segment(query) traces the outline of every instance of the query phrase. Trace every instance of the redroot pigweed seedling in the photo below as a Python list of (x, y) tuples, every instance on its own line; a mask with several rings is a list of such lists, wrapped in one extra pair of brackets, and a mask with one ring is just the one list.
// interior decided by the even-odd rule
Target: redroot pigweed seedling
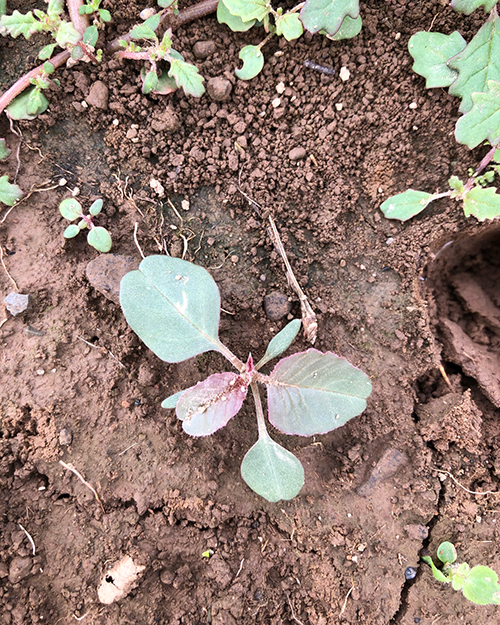
[(478, 176), (492, 160), (500, 163), (500, 154), (494, 147), (500, 145), (500, 20), (497, 9), (497, 0), (452, 0), (451, 7), (468, 15), (481, 5), (490, 13), (488, 19), (468, 44), (458, 31), (448, 35), (432, 32), (418, 32), (411, 37), (408, 44), (410, 53), (414, 60), (413, 70), (425, 78), (427, 88), (449, 87), (449, 94), (462, 98), (459, 111), (465, 114), (458, 119), (455, 130), (456, 141), (472, 149), (487, 141), (492, 148), (465, 184), (454, 175), (449, 181), (450, 191), (432, 194), (411, 189), (387, 199), (380, 208), (387, 218), (405, 221), (423, 211), (430, 202), (443, 197), (451, 197), (463, 202), (465, 216), (474, 215), (479, 221), (500, 217), (500, 198), (495, 188), (484, 186), (494, 178), (494, 172), (488, 172), (483, 176)]
[(445, 583), (451, 583), (454, 590), (461, 590), (465, 598), (478, 605), (500, 604), (500, 587), (497, 573), (487, 566), (479, 565), (471, 568), (467, 563), (455, 563), (457, 555), (454, 545), (449, 542), (444, 542), (439, 545), (437, 552), (437, 557), (443, 564), (442, 568), (438, 569), (430, 556), (426, 555), (421, 556), (423, 561), (431, 567), (434, 577), (439, 581)]
[(95, 200), (89, 209), (89, 214), (85, 215), (81, 205), (75, 198), (67, 198), (60, 203), (59, 210), (62, 216), (69, 221), (74, 221), (80, 218), (80, 223), (69, 225), (64, 232), (63, 236), (68, 239), (72, 238), (78, 235), (81, 230), (88, 228), (87, 243), (99, 251), (105, 253), (109, 252), (112, 246), (111, 236), (105, 228), (94, 225), (94, 218), (101, 212), (103, 203), (102, 199)]
[(150, 349), (161, 359), (170, 363), (176, 363), (211, 350), (221, 352), (238, 372), (216, 373), (192, 387), (170, 396), (161, 403), (163, 408), (174, 408), (185, 432), (193, 436), (207, 436), (223, 427), (239, 411), (250, 387), (255, 403), (258, 427), (258, 440), (245, 455), (241, 468), (242, 477), (251, 489), (269, 501), (295, 498), (304, 484), (304, 470), (299, 460), (291, 453), (272, 440), (267, 431), (258, 383), (267, 388), (268, 417), (271, 424), (285, 434), (307, 436), (326, 433), (342, 425), (365, 409), (371, 386), (369, 378), (346, 360), (330, 352), (323, 353), (315, 349), (300, 352), (279, 361), (269, 375), (258, 372), (264, 365), (284, 352), (295, 338), (301, 326), (299, 319), (292, 320), (271, 340), (263, 357), (254, 365), (251, 353), (244, 364), (219, 340), (220, 295), (216, 283), (205, 269), (183, 260), (164, 256), (150, 256), (143, 260), (138, 269), (125, 275), (121, 282), (120, 301), (127, 322)]

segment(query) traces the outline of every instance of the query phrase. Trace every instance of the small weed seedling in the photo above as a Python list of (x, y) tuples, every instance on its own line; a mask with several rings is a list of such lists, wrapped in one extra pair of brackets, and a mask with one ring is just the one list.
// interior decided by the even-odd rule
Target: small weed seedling
[[(159, 94), (169, 94), (181, 86), (185, 93), (199, 98), (204, 93), (203, 80), (195, 66), (184, 61), (182, 55), (172, 48), (172, 29), (167, 29), (160, 42), (155, 32), (160, 24), (161, 12), (148, 18), (141, 24), (135, 26), (130, 33), (132, 41), (120, 40), (120, 46), (125, 49), (117, 53), (117, 57), (146, 61), (149, 63), (149, 69), (143, 68), (141, 75), (143, 82), (142, 92), (146, 94), (153, 92)], [(150, 46), (142, 48), (134, 42), (137, 40), (144, 40), (150, 42)], [(168, 69), (159, 67), (159, 63), (168, 64)], [(174, 2), (169, 2), (170, 6)]]
[[(427, 88), (449, 87), (449, 93), (462, 98), (459, 111), (464, 114), (458, 120), (455, 130), (456, 140), (472, 149), (487, 141), (492, 148), (465, 184), (455, 176), (449, 180), (451, 189), (443, 193), (432, 194), (412, 189), (387, 199), (380, 207), (387, 218), (405, 221), (423, 211), (430, 202), (443, 197), (451, 197), (463, 202), (465, 216), (474, 215), (479, 221), (500, 217), (500, 198), (495, 188), (486, 186), (494, 179), (494, 170), (479, 176), (491, 161), (500, 162), (500, 152), (494, 149), (500, 145), (500, 20), (497, 9), (497, 0), (452, 0), (451, 7), (468, 15), (481, 5), (490, 12), (488, 19), (468, 44), (457, 31), (449, 35), (430, 32), (418, 32), (409, 39), (409, 50), (414, 60), (413, 70), (425, 78)], [(498, 172), (498, 165), (493, 168)]]
[(240, 79), (248, 80), (258, 75), (264, 64), (262, 48), (273, 35), (284, 36), (287, 41), (299, 38), (305, 29), (312, 33), (320, 32), (332, 40), (348, 39), (356, 36), (361, 30), (362, 22), (359, 12), (359, 0), (306, 0), (283, 14), (283, 8), (274, 9), (269, 0), (220, 0), (217, 9), (218, 21), (227, 25), (235, 32), (247, 31), (254, 25), (263, 26), (267, 36), (259, 45), (247, 45), (240, 50), (239, 57), (243, 62), (243, 67), (235, 72)]
[[(8, 206), (12, 206), (23, 197), (23, 193), (18, 185), (10, 183), (8, 175), (4, 175), (0, 177), (0, 202)], [(0, 160), (5, 160), (10, 155), (11, 151), (7, 146), (4, 138), (0, 139)]]
[(441, 569), (437, 568), (430, 556), (422, 556), (422, 560), (431, 567), (434, 577), (439, 581), (445, 583), (451, 583), (454, 590), (462, 591), (465, 598), (479, 605), (500, 604), (500, 586), (498, 582), (498, 575), (491, 568), (481, 565), (471, 567), (466, 563), (455, 563), (457, 555), (454, 545), (449, 542), (443, 542), (438, 546), (437, 556), (443, 565)]
[(267, 431), (258, 383), (267, 388), (268, 418), (272, 425), (285, 434), (307, 436), (326, 433), (342, 425), (365, 409), (371, 386), (369, 378), (346, 360), (330, 352), (325, 353), (312, 349), (294, 354), (279, 361), (269, 375), (258, 372), (264, 365), (284, 352), (297, 335), (301, 324), (297, 319), (291, 321), (271, 340), (262, 359), (255, 366), (251, 354), (244, 364), (219, 339), (220, 296), (216, 283), (205, 269), (183, 260), (164, 256), (149, 256), (141, 262), (139, 269), (126, 274), (120, 284), (120, 302), (128, 323), (149, 348), (161, 359), (170, 363), (176, 363), (211, 350), (221, 352), (238, 372), (216, 373), (192, 387), (170, 396), (161, 403), (163, 408), (174, 408), (185, 432), (193, 436), (207, 436), (223, 427), (239, 411), (250, 387), (255, 403), (258, 427), (258, 440), (245, 455), (241, 468), (242, 477), (251, 489), (270, 502), (296, 497), (304, 484), (304, 471), (299, 459), (271, 439)]
[(93, 225), (94, 219), (102, 210), (103, 200), (99, 199), (94, 202), (89, 209), (89, 214), (85, 215), (81, 205), (75, 198), (67, 198), (60, 203), (59, 210), (62, 216), (69, 221), (74, 221), (80, 218), (80, 223), (69, 225), (64, 232), (63, 236), (68, 239), (72, 238), (78, 235), (81, 230), (88, 228), (87, 243), (99, 251), (105, 253), (109, 252), (112, 246), (112, 241), (109, 232), (103, 227)]

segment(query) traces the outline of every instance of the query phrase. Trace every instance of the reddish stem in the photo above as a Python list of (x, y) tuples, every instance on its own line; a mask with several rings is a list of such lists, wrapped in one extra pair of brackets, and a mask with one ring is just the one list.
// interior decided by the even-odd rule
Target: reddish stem
[(73, 25), (82, 37), (86, 29), (90, 24), (89, 19), (87, 14), (83, 15), (80, 15), (79, 10), (83, 4), (83, 0), (67, 0), (67, 5), (70, 18)]

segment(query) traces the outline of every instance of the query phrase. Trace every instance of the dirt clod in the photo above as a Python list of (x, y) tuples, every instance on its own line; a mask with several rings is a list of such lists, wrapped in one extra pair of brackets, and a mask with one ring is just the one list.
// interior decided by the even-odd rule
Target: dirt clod
[(208, 80), (206, 86), (207, 92), (211, 99), (217, 102), (220, 102), (228, 100), (231, 94), (232, 88), (231, 82), (227, 79), (219, 76), (220, 77), (213, 77)]
[(193, 52), (194, 56), (198, 59), (205, 59), (213, 54), (216, 50), (216, 45), (214, 41), (210, 40), (206, 41), (200, 41), (195, 43), (193, 47)]
[(264, 309), (268, 318), (273, 321), (278, 321), (287, 315), (291, 309), (291, 303), (286, 295), (278, 291), (274, 291), (264, 296)]
[(296, 147), (291, 150), (290, 149), (289, 156), (290, 160), (294, 162), (296, 161), (303, 160), (306, 156), (307, 152), (306, 151), (303, 147)]
[(30, 302), (30, 296), (27, 294), (23, 294), (15, 292), (11, 292), (4, 298), (4, 302), (5, 306), (9, 313), (15, 316), (19, 315), (26, 311), (29, 306)]
[(18, 583), (30, 575), (32, 564), (32, 559), (28, 557), (15, 556), (12, 560), (9, 567), (9, 582), (12, 584), (16, 584)]
[(97, 108), (104, 110), (108, 109), (108, 87), (104, 82), (100, 81), (96, 81), (91, 85), (90, 90), (85, 100), (88, 104)]

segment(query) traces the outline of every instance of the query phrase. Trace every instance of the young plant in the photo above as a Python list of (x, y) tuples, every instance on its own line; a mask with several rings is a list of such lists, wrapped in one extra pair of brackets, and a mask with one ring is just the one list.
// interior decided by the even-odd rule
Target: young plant
[(478, 179), (479, 175), (492, 160), (499, 163), (499, 153), (494, 148), (500, 145), (500, 20), (497, 9), (497, 0), (452, 0), (451, 7), (468, 15), (481, 5), (490, 12), (488, 19), (468, 44), (457, 31), (449, 35), (429, 32), (418, 32), (409, 39), (409, 50), (414, 60), (413, 71), (425, 77), (427, 88), (449, 87), (449, 93), (462, 98), (459, 111), (465, 114), (458, 119), (455, 130), (456, 140), (472, 149), (487, 141), (492, 148), (466, 184), (453, 176), (449, 182), (451, 190), (443, 193), (430, 194), (412, 189), (389, 198), (381, 205), (381, 210), (387, 218), (404, 221), (420, 213), (431, 202), (442, 197), (452, 197), (463, 201), (466, 216), (473, 214), (481, 221), (500, 217), (500, 198), (494, 187), (484, 187), (485, 179)]
[[(120, 40), (120, 44), (123, 49), (117, 53), (117, 57), (146, 61), (149, 65), (149, 69), (143, 68), (141, 75), (143, 82), (142, 92), (146, 94), (153, 92), (159, 94), (169, 94), (181, 86), (185, 93), (199, 98), (204, 93), (203, 80), (195, 66), (184, 61), (182, 55), (172, 48), (172, 30), (168, 29), (160, 40), (155, 32), (159, 27), (161, 19), (161, 12), (148, 18), (141, 24), (135, 26), (130, 33), (130, 37), (133, 41)], [(142, 47), (133, 42), (143, 40), (149, 43), (146, 47)], [(166, 63), (168, 67), (161, 67)]]
[(490, 567), (478, 565), (471, 568), (467, 563), (456, 564), (457, 554), (453, 544), (449, 542), (444, 542), (439, 545), (437, 552), (437, 557), (443, 565), (440, 569), (436, 567), (431, 557), (427, 555), (422, 556), (422, 560), (431, 567), (434, 577), (439, 581), (445, 583), (451, 583), (454, 590), (462, 591), (465, 598), (479, 605), (500, 604), (500, 586), (498, 582), (498, 575)]
[(109, 252), (112, 246), (112, 240), (108, 231), (103, 227), (94, 225), (94, 218), (101, 212), (103, 204), (103, 200), (99, 199), (94, 202), (89, 209), (89, 214), (85, 215), (81, 205), (75, 198), (67, 198), (60, 203), (59, 210), (62, 216), (69, 221), (81, 220), (78, 224), (71, 224), (64, 231), (63, 236), (68, 239), (72, 238), (78, 235), (81, 230), (88, 228), (87, 242), (98, 251), (105, 253)]
[(207, 436), (223, 427), (239, 411), (250, 387), (255, 403), (258, 428), (258, 440), (245, 455), (241, 467), (242, 477), (251, 489), (270, 502), (296, 497), (304, 484), (304, 470), (299, 460), (291, 453), (272, 440), (267, 431), (258, 383), (267, 388), (268, 417), (271, 424), (285, 434), (307, 436), (326, 433), (342, 425), (365, 409), (371, 386), (369, 378), (346, 360), (330, 352), (322, 353), (314, 348), (294, 354), (279, 361), (269, 375), (259, 373), (262, 367), (287, 349), (299, 331), (301, 322), (294, 319), (271, 340), (263, 357), (254, 365), (251, 353), (244, 364), (219, 339), (220, 296), (216, 283), (205, 269), (178, 258), (151, 255), (143, 260), (138, 269), (125, 275), (121, 282), (120, 302), (127, 321), (133, 330), (158, 357), (169, 363), (176, 363), (211, 350), (222, 353), (238, 372), (216, 373), (194, 386), (170, 396), (162, 402), (162, 407), (175, 409), (185, 432), (193, 436)]
[[(15, 184), (9, 183), (9, 175), (0, 176), (0, 202), (8, 206), (12, 206), (23, 197), (23, 193), (19, 186)], [(10, 155), (11, 151), (6, 144), (5, 139), (1, 138), (0, 141), (0, 160), (5, 160)]]
[(270, 0), (220, 0), (217, 9), (218, 22), (228, 25), (233, 31), (243, 32), (255, 25), (263, 26), (267, 36), (258, 46), (247, 45), (239, 52), (239, 57), (243, 62), (243, 67), (234, 71), (241, 80), (248, 80), (259, 74), (264, 64), (262, 48), (273, 35), (284, 36), (287, 42), (298, 38), (303, 34), (304, 28), (312, 33), (320, 32), (333, 40), (347, 39), (356, 36), (361, 30), (362, 22), (359, 12), (359, 0), (308, 0), (300, 3), (290, 10), (284, 13), (282, 8), (273, 9)]

